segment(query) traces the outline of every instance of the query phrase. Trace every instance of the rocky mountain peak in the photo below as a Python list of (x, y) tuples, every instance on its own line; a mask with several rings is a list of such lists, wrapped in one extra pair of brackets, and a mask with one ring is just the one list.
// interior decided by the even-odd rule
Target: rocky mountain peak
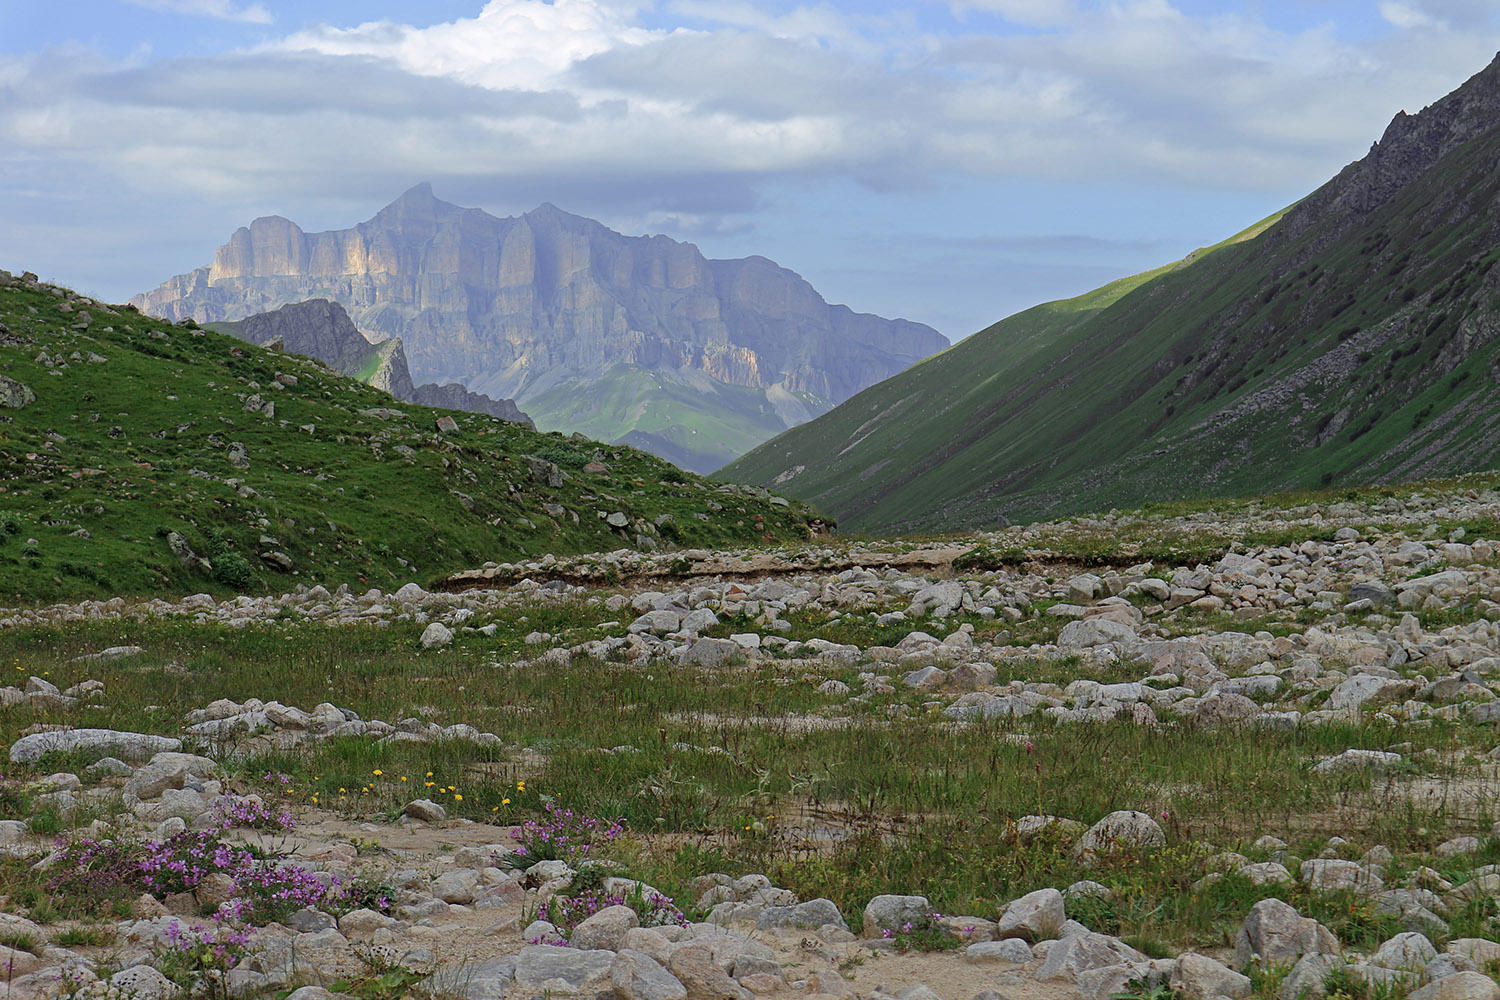
[(1342, 217), (1348, 227), (1383, 205), (1437, 164), (1445, 155), (1500, 124), (1500, 53), (1491, 63), (1456, 90), (1414, 115), (1399, 110), (1365, 157), (1345, 168), (1341, 173), (1290, 211), (1269, 242), (1293, 238), (1327, 216)]
[(400, 231), (403, 235), (415, 238), (431, 238), (440, 224), (447, 224), (464, 211), (460, 207), (436, 198), (429, 182), (423, 182), (412, 187), (376, 214), (367, 225), (378, 229)]

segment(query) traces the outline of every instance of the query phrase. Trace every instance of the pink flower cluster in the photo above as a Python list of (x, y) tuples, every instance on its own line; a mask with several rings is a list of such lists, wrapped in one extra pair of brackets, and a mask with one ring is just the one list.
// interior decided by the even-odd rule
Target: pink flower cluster
[(624, 831), (623, 820), (605, 822), (567, 809), (559, 809), (551, 802), (543, 805), (548, 817), (542, 821), (527, 820), (522, 826), (511, 830), (512, 836), (520, 845), (514, 853), (532, 862), (544, 860), (581, 860), (621, 836)]
[(273, 809), (257, 798), (227, 795), (219, 798), (214, 805), (214, 813), (222, 830), (226, 830), (238, 827), (276, 831), (282, 833), (291, 833), (295, 828), (296, 822), (289, 808), (285, 806)]
[(139, 844), (113, 840), (83, 839), (63, 846), (51, 868), (56, 873), (45, 883), (49, 893), (59, 900), (76, 902), (79, 909), (132, 898), (144, 891), (160, 899), (175, 893), (192, 892), (209, 876), (224, 875), (232, 886), (220, 913), (221, 919), (271, 921), (307, 906), (337, 912), (364, 906), (386, 910), (391, 904), (382, 886), (350, 882), (271, 857), (262, 857), (250, 848), (222, 842), (219, 830), (181, 832), (162, 842)]
[(551, 922), (560, 928), (570, 930), (589, 917), (609, 906), (625, 905), (636, 909), (642, 926), (658, 926), (671, 923), (686, 926), (688, 921), (671, 898), (655, 892), (642, 897), (635, 897), (622, 893), (606, 893), (601, 890), (586, 890), (573, 896), (553, 898)]

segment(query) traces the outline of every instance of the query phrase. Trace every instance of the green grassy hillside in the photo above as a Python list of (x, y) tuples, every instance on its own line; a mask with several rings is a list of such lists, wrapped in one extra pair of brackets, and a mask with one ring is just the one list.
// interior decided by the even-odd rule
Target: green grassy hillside
[[(787, 427), (764, 389), (715, 382), (701, 375), (690, 380), (632, 365), (614, 365), (597, 379), (574, 379), (525, 400), (524, 408), (540, 428), (566, 428), (595, 438), (633, 444), (689, 469), (708, 473)], [(829, 404), (806, 393), (794, 398), (810, 418), (826, 410)]]
[[(174, 592), (286, 589), (295, 582), (387, 587), (408, 581), (425, 583), (487, 561), (632, 547), (738, 546), (807, 537), (814, 512), (758, 490), (726, 490), (636, 450), (533, 431), (487, 416), (407, 405), (309, 359), (266, 351), (210, 331), (172, 324), (0, 274), (0, 601), (44, 601), (67, 597)], [(185, 541), (202, 562), (173, 553)]]
[(1494, 467), (1500, 459), (1500, 395), (1495, 394), (1500, 260), (1500, 130), (1491, 128), (1458, 146), (1370, 211), (1356, 210), (1362, 174), (1353, 166), (1279, 222), (1276, 217), (1184, 262), (1008, 318), (755, 450), (718, 473), (728, 480), (773, 485), (836, 513), (844, 527), (872, 531), (947, 530), (1188, 496), (1245, 495), (1277, 489), (1410, 479)]

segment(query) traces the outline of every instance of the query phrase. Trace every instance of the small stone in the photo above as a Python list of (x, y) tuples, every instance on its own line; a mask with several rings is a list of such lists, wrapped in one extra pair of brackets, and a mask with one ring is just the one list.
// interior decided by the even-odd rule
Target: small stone
[(170, 981), (160, 972), (150, 966), (142, 964), (132, 966), (115, 973), (109, 980), (111, 988), (118, 991), (121, 996), (127, 996), (135, 1000), (167, 1000), (178, 995), (182, 990)]
[(410, 818), (424, 822), (439, 822), (447, 819), (446, 809), (441, 805), (426, 799), (419, 799), (408, 803), (404, 808), (403, 813)]
[(1010, 938), (1002, 940), (979, 942), (969, 945), (965, 951), (965, 958), (972, 962), (1006, 962), (1014, 964), (1022, 964), (1030, 960), (1033, 956), (1032, 948), (1019, 938)]

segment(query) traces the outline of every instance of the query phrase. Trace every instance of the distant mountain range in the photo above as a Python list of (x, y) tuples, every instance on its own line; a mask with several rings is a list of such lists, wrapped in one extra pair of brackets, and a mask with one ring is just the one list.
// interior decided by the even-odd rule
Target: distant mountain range
[(644, 448), (695, 471), (709, 471), (781, 431), (801, 423), (948, 345), (946, 339), (926, 325), (876, 317), (826, 303), (804, 279), (762, 257), (708, 261), (695, 246), (662, 237), (628, 237), (547, 204), (518, 218), (500, 218), (440, 201), (423, 183), (353, 229), (309, 234), (280, 216), (257, 219), (218, 250), (212, 265), (178, 276), (130, 301), (145, 313), (175, 320), (233, 321), (307, 299), (322, 298), (342, 304), (358, 328), (375, 339), (400, 337), (414, 380), (461, 383), (476, 393), (517, 400), (542, 428), (571, 430)]
[(1500, 58), (1456, 91), (1415, 116), (1398, 114), (1369, 154), (1284, 213), (1176, 264), (1017, 314), (763, 445), (719, 472), (721, 478), (769, 485), (835, 513), (843, 527), (876, 532), (955, 529), (1198, 495), (1255, 494), (1282, 488), (1405, 480), (1495, 467), (1500, 458), (1500, 170), (1500, 64)]

